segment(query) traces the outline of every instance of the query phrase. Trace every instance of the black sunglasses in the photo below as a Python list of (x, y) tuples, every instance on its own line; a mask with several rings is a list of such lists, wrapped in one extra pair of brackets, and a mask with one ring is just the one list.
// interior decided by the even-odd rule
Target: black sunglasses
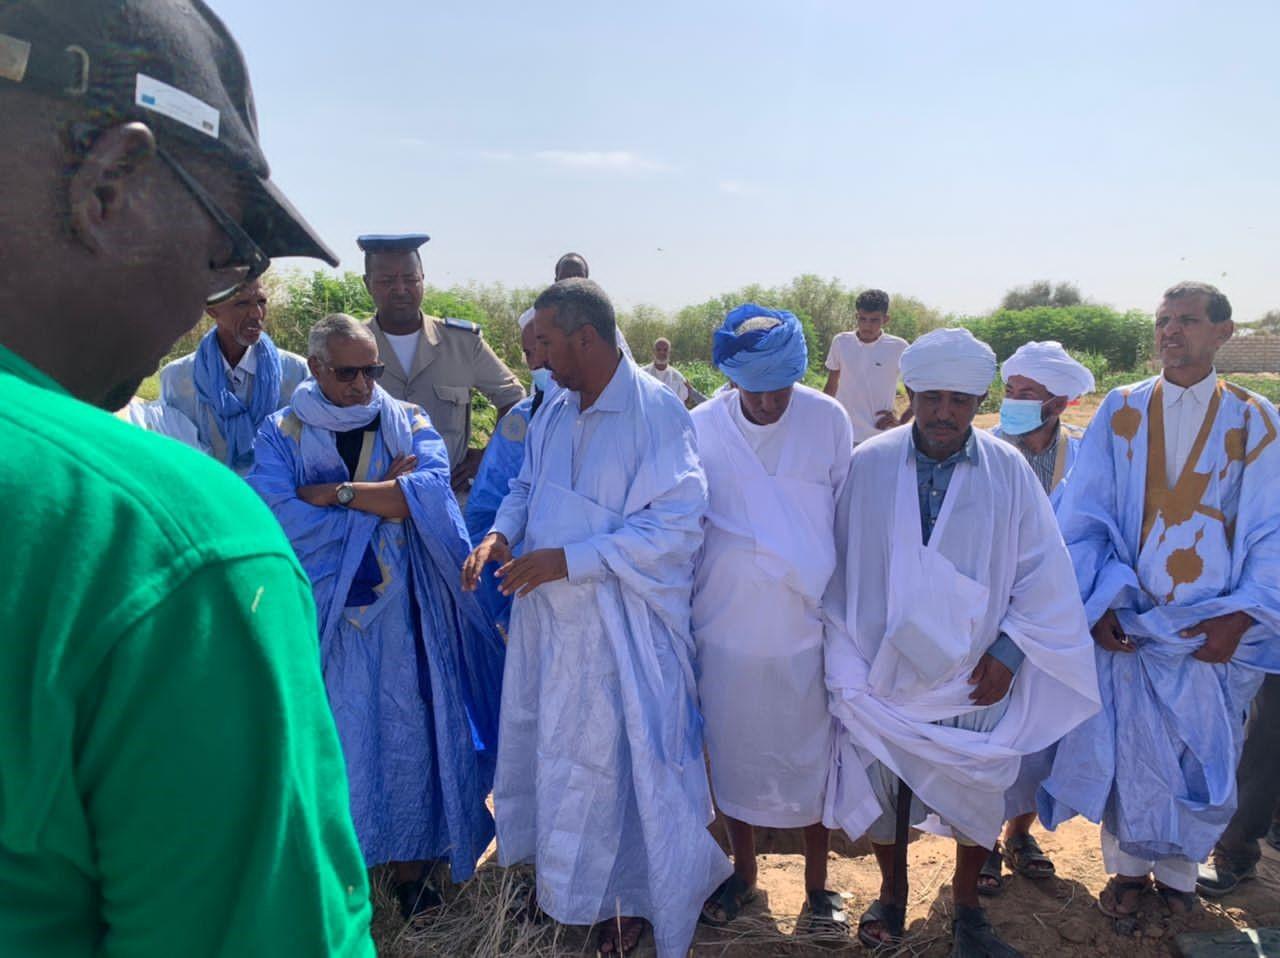
[(270, 265), (270, 259), (249, 235), (217, 202), (185, 168), (163, 147), (157, 146), (157, 154), (170, 168), (188, 191), (231, 241), (232, 251), (228, 259), (220, 264), (210, 263), (210, 269), (219, 278), (207, 300), (211, 304), (227, 298), (239, 288), (263, 275)]
[(365, 378), (372, 382), (379, 380), (385, 371), (385, 364), (379, 363), (366, 366), (344, 366), (336, 367), (325, 363), (326, 368), (333, 372), (338, 382), (347, 383), (354, 381), (359, 374), (363, 374)]

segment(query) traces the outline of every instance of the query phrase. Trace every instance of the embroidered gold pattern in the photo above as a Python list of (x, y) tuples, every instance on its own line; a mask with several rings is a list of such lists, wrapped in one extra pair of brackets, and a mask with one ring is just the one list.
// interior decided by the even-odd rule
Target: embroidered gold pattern
[(1122, 396), (1125, 405), (1113, 414), (1111, 421), (1112, 431), (1118, 436), (1126, 440), (1128, 447), (1127, 456), (1129, 460), (1133, 460), (1133, 441), (1136, 437), (1142, 422), (1142, 414), (1135, 408), (1129, 405), (1129, 391), (1123, 391)]

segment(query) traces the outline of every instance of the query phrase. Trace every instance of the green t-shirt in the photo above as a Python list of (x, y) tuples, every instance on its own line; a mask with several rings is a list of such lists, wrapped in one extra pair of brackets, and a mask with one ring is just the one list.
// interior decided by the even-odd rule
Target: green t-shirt
[(373, 956), (367, 879), (352, 826), (343, 759), (321, 679), (315, 613), (309, 584), (272, 515), (240, 478), (195, 451), (137, 428), (72, 398), (48, 377), (0, 346), (0, 617), (0, 956), (147, 958)]

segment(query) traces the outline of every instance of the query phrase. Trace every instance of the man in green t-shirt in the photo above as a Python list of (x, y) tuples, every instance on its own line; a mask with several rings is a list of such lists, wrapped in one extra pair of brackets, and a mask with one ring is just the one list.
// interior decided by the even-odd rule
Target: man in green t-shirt
[(311, 588), (271, 514), (234, 474), (198, 453), (109, 416), (198, 318), (207, 299), (261, 273), (273, 255), (310, 255), (337, 262), (267, 178), (242, 57), (221, 23), (200, 0), (12, 0), (0, 7), (0, 476), (6, 509), (0, 572), (0, 955), (84, 958), (371, 956), (369, 889), (350, 820), (343, 763), (321, 680)]

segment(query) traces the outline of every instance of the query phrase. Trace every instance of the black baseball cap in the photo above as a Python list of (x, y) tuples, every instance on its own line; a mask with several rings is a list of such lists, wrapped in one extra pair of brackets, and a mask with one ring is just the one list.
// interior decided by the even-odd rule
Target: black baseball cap
[(243, 55), (221, 20), (200, 0), (9, 0), (0, 4), (0, 89), (7, 83), (82, 106), (90, 123), (101, 128), (135, 120), (148, 124), (162, 141), (169, 138), (226, 163), (248, 188), (242, 227), (268, 257), (307, 256), (338, 265), (338, 258), (271, 180), (269, 168), (259, 142), (253, 95)]

